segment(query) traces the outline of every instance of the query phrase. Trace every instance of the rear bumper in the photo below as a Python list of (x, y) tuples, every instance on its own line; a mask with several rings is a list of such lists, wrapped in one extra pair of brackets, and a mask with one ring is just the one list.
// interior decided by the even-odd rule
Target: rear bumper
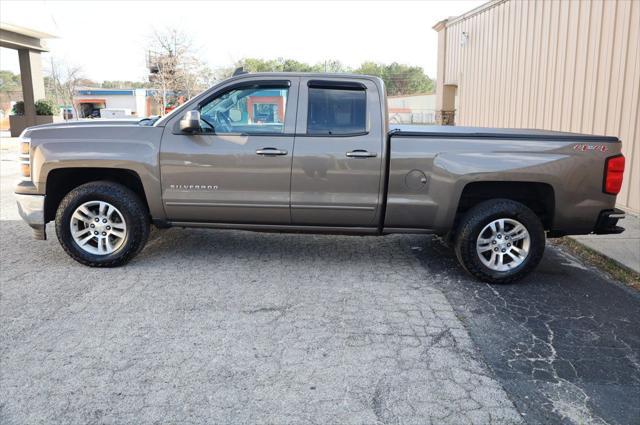
[(15, 194), (19, 213), (21, 217), (33, 230), (34, 239), (45, 240), (46, 236), (44, 216), (45, 195), (33, 195)]
[(617, 234), (622, 233), (625, 229), (617, 225), (618, 220), (625, 218), (625, 212), (619, 209), (612, 209), (610, 210), (605, 210), (600, 212), (596, 225), (593, 232), (596, 234)]

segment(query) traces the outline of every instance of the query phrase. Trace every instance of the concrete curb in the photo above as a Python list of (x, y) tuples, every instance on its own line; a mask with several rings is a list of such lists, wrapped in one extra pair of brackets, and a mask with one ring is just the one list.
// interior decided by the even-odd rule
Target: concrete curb
[(627, 212), (627, 217), (618, 224), (626, 229), (623, 233), (616, 235), (592, 235), (570, 236), (569, 238), (607, 258), (624, 268), (632, 272), (640, 274), (640, 217)]

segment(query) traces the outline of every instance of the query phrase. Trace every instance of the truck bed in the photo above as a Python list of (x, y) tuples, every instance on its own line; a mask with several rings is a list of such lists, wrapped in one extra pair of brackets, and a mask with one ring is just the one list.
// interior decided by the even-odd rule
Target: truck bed
[(587, 135), (555, 131), (524, 129), (509, 129), (444, 126), (392, 125), (389, 134), (389, 167), (386, 211), (384, 229), (406, 228), (429, 229), (437, 233), (444, 233), (453, 226), (459, 205), (464, 205), (463, 199), (476, 196), (517, 197), (527, 193), (534, 193), (533, 198), (545, 198), (551, 212), (546, 224), (552, 230), (560, 230), (573, 234), (584, 234), (593, 231), (600, 212), (614, 207), (615, 197), (603, 192), (603, 168), (606, 158), (620, 154), (621, 144), (617, 137)]
[(459, 138), (480, 138), (505, 139), (555, 140), (589, 142), (614, 143), (619, 142), (618, 138), (610, 136), (602, 136), (546, 130), (528, 129), (495, 128), (477, 127), (455, 126), (423, 125), (414, 125), (392, 124), (389, 133), (392, 136), (409, 137), (436, 137)]

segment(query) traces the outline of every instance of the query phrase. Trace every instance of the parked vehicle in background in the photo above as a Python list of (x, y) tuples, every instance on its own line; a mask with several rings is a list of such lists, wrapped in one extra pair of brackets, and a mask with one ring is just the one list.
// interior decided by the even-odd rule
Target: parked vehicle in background
[(132, 115), (131, 109), (123, 108), (101, 108), (100, 111), (100, 118), (120, 118), (131, 117)]
[(23, 181), (16, 188), (19, 211), (40, 238), (46, 238), (45, 223), (55, 220), (58, 240), (72, 258), (88, 266), (107, 267), (125, 264), (144, 247), (151, 222), (159, 227), (200, 227), (271, 231), (323, 232), (359, 235), (384, 235), (394, 233), (418, 233), (443, 235), (454, 245), (456, 256), (467, 271), (483, 281), (505, 283), (522, 278), (534, 269), (543, 255), (546, 236), (623, 232), (616, 222), (625, 215), (614, 207), (625, 167), (618, 138), (545, 131), (433, 126), (425, 127), (397, 125), (389, 128), (384, 84), (378, 78), (360, 75), (287, 73), (241, 74), (218, 84), (161, 119), (125, 122), (68, 123), (30, 128), (21, 135)]

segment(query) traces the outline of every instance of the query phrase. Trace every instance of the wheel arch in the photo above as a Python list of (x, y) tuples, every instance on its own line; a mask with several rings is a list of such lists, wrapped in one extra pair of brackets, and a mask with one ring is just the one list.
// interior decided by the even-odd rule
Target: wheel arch
[(74, 189), (86, 183), (97, 181), (107, 181), (120, 184), (131, 190), (138, 196), (145, 206), (149, 213), (150, 209), (145, 189), (140, 175), (134, 170), (122, 168), (79, 167), (77, 168), (60, 168), (51, 170), (48, 174), (46, 182), (45, 213), (44, 212), (45, 223), (55, 219), (57, 209), (60, 203), (65, 196)]
[(462, 189), (456, 211), (454, 222), (455, 229), (461, 217), (472, 208), (482, 202), (493, 199), (507, 199), (521, 203), (529, 208), (540, 218), (545, 230), (549, 230), (553, 228), (553, 221), (555, 213), (556, 197), (553, 186), (547, 183), (524, 181), (477, 181), (467, 183)]

